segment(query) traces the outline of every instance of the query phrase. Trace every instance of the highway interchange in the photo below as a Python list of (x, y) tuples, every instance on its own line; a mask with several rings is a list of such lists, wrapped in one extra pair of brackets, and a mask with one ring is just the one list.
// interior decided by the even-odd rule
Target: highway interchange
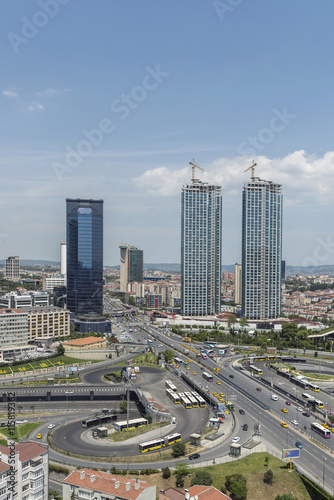
[[(202, 377), (202, 365), (214, 373), (217, 363), (211, 359), (201, 360), (201, 365), (196, 362), (194, 353), (190, 350), (186, 357), (191, 360), (188, 371), (183, 364), (178, 369), (178, 373), (188, 377), (195, 389), (209, 390), (213, 406), (216, 402), (212, 392), (224, 392), (226, 400), (232, 400), (235, 406), (235, 425), (231, 415), (227, 415), (225, 426), (234, 430), (224, 443), (201, 452), (201, 460), (213, 460), (228, 454), (233, 436), (240, 436), (242, 444), (249, 440), (254, 433), (254, 424), (261, 424), (261, 441), (267, 444), (268, 448), (277, 454), (283, 449), (294, 448), (297, 440), (302, 442), (301, 458), (295, 463), (305, 472), (332, 493), (334, 492), (334, 463), (333, 459), (334, 439), (324, 440), (317, 436), (320, 446), (311, 441), (310, 422), (315, 420), (313, 416), (307, 418), (295, 409), (301, 404), (294, 401), (303, 391), (286, 380), (279, 379), (272, 371), (264, 371), (264, 376), (282, 390), (277, 391), (253, 377), (245, 370), (239, 371), (235, 356), (230, 363), (226, 358), (219, 365), (221, 374), (213, 376), (213, 382), (205, 382)], [(110, 463), (118, 467), (141, 468), (152, 467), (152, 462), (136, 464), (132, 463), (128, 464), (120, 462), (122, 456), (126, 457), (133, 454), (134, 444), (126, 444), (122, 446), (98, 446), (91, 442), (82, 441), (81, 419), (103, 407), (117, 408), (120, 391), (124, 393), (124, 386), (108, 384), (102, 381), (103, 374), (109, 372), (111, 363), (104, 362), (104, 366), (85, 370), (80, 374), (82, 384), (75, 387), (39, 388), (29, 388), (29, 395), (26, 388), (15, 388), (18, 402), (21, 396), (35, 399), (35, 409), (57, 407), (58, 412), (50, 417), (38, 417), (44, 421), (32, 434), (30, 438), (35, 439), (38, 433), (42, 434), (42, 440), (46, 440), (49, 431), (48, 426), (51, 422), (57, 424), (51, 435), (59, 448), (77, 455), (110, 457)], [(200, 432), (208, 420), (209, 414), (207, 409), (186, 410), (180, 405), (174, 405), (164, 394), (164, 380), (168, 377), (179, 387), (186, 387), (181, 380), (172, 374), (161, 370), (159, 372), (143, 370), (135, 384), (139, 386), (148, 387), (156, 392), (157, 401), (166, 406), (177, 419), (176, 432), (181, 432), (185, 441), (191, 432)], [(159, 353), (166, 348), (176, 349), (177, 357), (185, 359), (182, 339), (176, 335), (155, 327), (145, 321), (139, 322), (135, 319), (130, 323), (127, 319), (119, 318), (117, 327), (124, 330), (131, 327), (138, 331), (132, 335), (136, 343), (145, 344), (150, 337), (153, 342), (152, 349)], [(81, 458), (69, 457), (50, 448), (50, 460), (80, 466), (87, 466), (87, 461)], [(153, 462), (155, 467), (173, 466), (178, 462), (174, 460), (164, 461)], [(103, 467), (107, 464), (96, 459), (88, 462), (90, 467)], [(325, 400), (328, 405), (333, 403), (333, 397), (326, 394), (326, 399), (318, 393), (319, 399)], [(281, 427), (280, 423), (284, 418), (288, 423), (288, 428)], [(52, 395), (52, 401), (46, 402), (48, 389)], [(244, 431), (240, 428), (244, 423), (248, 423), (248, 431)], [(273, 392), (279, 397), (277, 401), (270, 400)], [(25, 408), (31, 406), (31, 402), (19, 403)], [(290, 420), (298, 420), (298, 426), (291, 425)], [(135, 351), (140, 352), (145, 348), (138, 345)], [(280, 412), (283, 407), (289, 409), (287, 414)], [(239, 413), (238, 409), (244, 409), (245, 415)], [(283, 391), (290, 393), (292, 397), (288, 397)], [(130, 411), (136, 411), (133, 403)], [(129, 354), (125, 357), (132, 357), (136, 353)], [(152, 385), (152, 380), (161, 382)], [(285, 401), (290, 401), (291, 405), (287, 406)], [(79, 399), (87, 398), (86, 403)], [(5, 403), (0, 403), (2, 410)], [(83, 408), (87, 409), (83, 416)], [(112, 463), (117, 457), (118, 462)], [(35, 421), (36, 417), (28, 420)]]

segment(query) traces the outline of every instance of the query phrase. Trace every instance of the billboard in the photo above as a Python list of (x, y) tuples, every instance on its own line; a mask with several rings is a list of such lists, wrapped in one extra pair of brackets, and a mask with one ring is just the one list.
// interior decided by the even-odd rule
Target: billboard
[(282, 450), (282, 458), (285, 459), (300, 458), (300, 449), (298, 448), (296, 449), (288, 449)]

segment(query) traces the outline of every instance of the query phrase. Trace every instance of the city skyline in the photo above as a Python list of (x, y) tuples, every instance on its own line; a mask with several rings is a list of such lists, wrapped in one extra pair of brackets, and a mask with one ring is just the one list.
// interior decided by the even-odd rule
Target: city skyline
[(146, 262), (180, 262), (179, 190), (190, 178), (189, 160), (193, 158), (204, 170), (201, 180), (222, 186), (224, 222), (223, 263), (232, 264), (241, 260), (241, 207), (239, 194), (248, 175), (244, 173), (253, 159), (258, 163), (257, 175), (283, 184), (285, 191), (285, 217), (283, 257), (291, 265), (334, 264), (334, 236), (331, 230), (331, 215), (333, 211), (334, 157), (331, 132), (333, 117), (331, 49), (334, 36), (331, 24), (334, 6), (329, 0), (324, 0), (321, 10), (314, 1), (278, 5), (261, 0), (254, 5), (242, 2), (224, 14), (211, 3), (170, 1), (155, 5), (146, 0), (139, 4), (132, 0), (115, 3), (100, 0), (98, 10), (92, 2), (61, 1), (53, 17), (42, 10), (43, 1), (29, 3), (19, 0), (4, 4), (1, 31), (4, 42), (0, 49), (3, 67), (0, 89), (0, 112), (4, 118), (0, 124), (3, 209), (9, 207), (0, 227), (0, 258), (18, 254), (21, 259), (41, 259), (58, 260), (58, 249), (65, 236), (61, 213), (65, 197), (105, 199), (105, 265), (118, 264), (118, 246), (123, 241), (130, 241), (145, 252)]

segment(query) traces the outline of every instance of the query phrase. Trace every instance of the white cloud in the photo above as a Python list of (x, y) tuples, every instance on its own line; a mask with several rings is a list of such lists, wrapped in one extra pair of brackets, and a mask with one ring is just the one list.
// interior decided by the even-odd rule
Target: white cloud
[(11, 89), (7, 89), (2, 91), (2, 95), (9, 98), (15, 98), (19, 95), (18, 94), (15, 90)]
[[(321, 158), (313, 155), (307, 155), (305, 151), (301, 150), (289, 154), (284, 157), (271, 159), (264, 156), (260, 156), (253, 158), (257, 164), (255, 168), (255, 176), (281, 184), (288, 205), (309, 203), (310, 199), (315, 200), (320, 204), (325, 204), (332, 200), (332, 193), (334, 189), (334, 151), (326, 152)], [(224, 195), (234, 195), (241, 192), (243, 184), (251, 179), (251, 172), (244, 172), (252, 164), (242, 156), (232, 158), (219, 158), (207, 166), (202, 164), (203, 172), (197, 171), (196, 175), (204, 182), (210, 182), (222, 186)], [(159, 167), (145, 171), (142, 175), (132, 179), (139, 189), (144, 190), (152, 196), (165, 197), (180, 196), (181, 183), (189, 183), (191, 179), (191, 171), (190, 167), (179, 170), (165, 167)]]
[(28, 110), (31, 111), (44, 111), (45, 109), (43, 105), (39, 102), (35, 101), (32, 101), (28, 107)]
[(60, 88), (62, 89), (49, 88), (48, 89), (40, 91), (35, 92), (36, 97), (37, 96), (46, 97), (52, 97), (66, 92), (70, 92), (71, 90), (72, 89)]

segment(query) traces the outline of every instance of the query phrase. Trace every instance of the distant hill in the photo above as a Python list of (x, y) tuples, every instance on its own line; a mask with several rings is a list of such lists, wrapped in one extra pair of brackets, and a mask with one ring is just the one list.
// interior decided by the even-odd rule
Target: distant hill
[[(42, 259), (38, 260), (24, 259), (20, 259), (20, 267), (38, 267), (42, 266), (47, 267), (60, 267), (60, 262), (46, 260)], [(5, 260), (0, 260), (0, 265), (5, 265)]]

